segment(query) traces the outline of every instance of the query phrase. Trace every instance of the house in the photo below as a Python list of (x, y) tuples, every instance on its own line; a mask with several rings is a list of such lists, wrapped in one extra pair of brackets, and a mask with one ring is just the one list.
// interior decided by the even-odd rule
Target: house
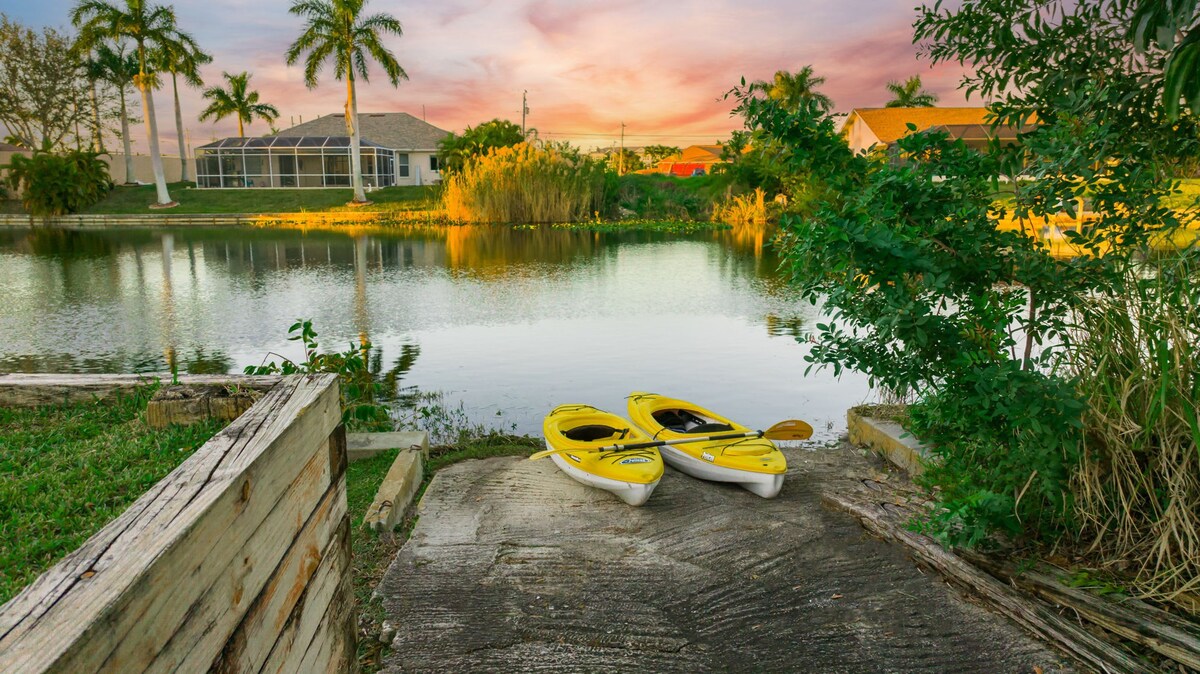
[(852, 150), (858, 153), (864, 153), (872, 149), (885, 150), (893, 146), (897, 140), (911, 132), (907, 124), (913, 124), (918, 132), (936, 128), (946, 131), (953, 138), (960, 138), (969, 146), (980, 148), (985, 147), (991, 138), (998, 137), (1002, 140), (1016, 140), (1019, 132), (1027, 131), (1030, 127), (1019, 129), (1007, 126), (993, 127), (989, 119), (989, 111), (982, 107), (926, 107), (910, 108), (897, 107), (893, 108), (858, 108), (851, 111), (844, 121), (841, 132)]
[(710, 174), (715, 165), (727, 163), (722, 157), (724, 147), (718, 143), (710, 145), (693, 145), (683, 149), (680, 153), (666, 158), (658, 162), (657, 166), (640, 172), (642, 173), (653, 173), (685, 177)]
[[(345, 187), (351, 185), (350, 144), (343, 113), (334, 113), (295, 126), (270, 136), (247, 138), (227, 138), (196, 148), (197, 187)], [(359, 113), (361, 166), (365, 186), (370, 188), (397, 185), (418, 185), (439, 182), (441, 178), (437, 155), (438, 145), (448, 132), (405, 113)]]

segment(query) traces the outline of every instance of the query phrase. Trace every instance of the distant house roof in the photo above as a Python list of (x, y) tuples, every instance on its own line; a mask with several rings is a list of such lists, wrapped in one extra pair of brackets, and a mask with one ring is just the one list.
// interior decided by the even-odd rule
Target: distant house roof
[(6, 143), (0, 143), (0, 152), (29, 152), (26, 148)]
[(674, 161), (696, 163), (712, 163), (724, 161), (721, 158), (723, 150), (723, 146), (719, 144), (713, 144), (711, 145), (693, 145), (683, 149)]
[[(441, 140), (450, 133), (403, 112), (387, 113), (359, 113), (360, 136), (389, 149), (404, 150), (436, 151)], [(279, 132), (279, 137), (310, 136), (337, 136), (347, 134), (344, 113), (332, 113)]]
[[(266, 136), (264, 137), (232, 137), (219, 140), (200, 146), (196, 150), (203, 150), (253, 148), (290, 148), (294, 147), (305, 148), (348, 148), (352, 139), (348, 136)], [(359, 146), (391, 149), (367, 139), (362, 138)]]
[(990, 124), (947, 124), (934, 127), (930, 127), (946, 132), (950, 138), (965, 141), (968, 145), (985, 143), (994, 138), (1003, 141), (1016, 141), (1019, 134), (1031, 131), (1036, 126), (1031, 124), (1019, 127), (1004, 125), (995, 127)]
[(867, 127), (879, 143), (889, 145), (909, 133), (908, 124), (914, 124), (919, 132), (935, 126), (964, 125), (977, 125), (986, 124), (989, 111), (982, 107), (895, 107), (893, 108), (858, 108), (851, 111), (843, 126), (843, 134), (852, 131), (854, 126), (861, 125)]

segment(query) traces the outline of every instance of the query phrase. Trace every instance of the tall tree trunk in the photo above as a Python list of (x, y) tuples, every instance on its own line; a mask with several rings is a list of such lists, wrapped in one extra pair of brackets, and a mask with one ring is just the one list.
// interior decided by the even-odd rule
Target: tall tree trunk
[(182, 120), (181, 109), (177, 85), (177, 74), (172, 70), (172, 80), (174, 100), (175, 123), (177, 128), (177, 135), (180, 159), (181, 159), (181, 181), (185, 182), (189, 180), (189, 165), (187, 148)]
[(160, 151), (152, 89), (148, 85), (144, 73), (137, 83), (142, 95), (142, 103), (146, 126), (152, 167), (156, 188), (157, 200), (156, 205), (163, 207), (173, 205), (166, 183), (162, 159)]
[(363, 187), (361, 168), (360, 133), (358, 121), (356, 94), (352, 70), (347, 76), (347, 92), (348, 98), (346, 108), (347, 125), (351, 136), (351, 162), (352, 182), (354, 193), (354, 202), (361, 203), (366, 203), (367, 201)]
[(129, 124), (127, 110), (125, 85), (119, 87), (120, 102), (121, 134), (123, 146), (125, 170), (125, 184), (131, 184), (135, 182), (132, 154)]
[(97, 86), (96, 81), (92, 80), (90, 90), (90, 97), (93, 127), (93, 146), (95, 151), (104, 154), (105, 150), (99, 108)]
[(244, 129), (244, 125), (243, 120), (240, 113), (237, 113), (237, 117), (239, 126), (239, 138), (245, 138)]

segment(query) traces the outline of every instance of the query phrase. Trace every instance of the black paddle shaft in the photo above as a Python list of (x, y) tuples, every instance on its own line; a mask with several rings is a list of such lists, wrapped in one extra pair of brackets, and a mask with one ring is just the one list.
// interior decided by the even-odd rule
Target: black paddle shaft
[(598, 451), (617, 451), (658, 447), (677, 444), (685, 444), (693, 442), (713, 441), (729, 439), (735, 439), (755, 437), (760, 437), (764, 436), (764, 431), (750, 431), (752, 432), (725, 434), (702, 437), (657, 441), (600, 447)]

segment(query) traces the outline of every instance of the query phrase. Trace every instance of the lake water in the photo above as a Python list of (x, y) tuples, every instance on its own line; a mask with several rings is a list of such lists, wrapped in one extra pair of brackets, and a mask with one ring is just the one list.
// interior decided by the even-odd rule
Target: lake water
[(835, 380), (830, 372), (805, 373), (803, 333), (816, 321), (820, 310), (800, 300), (781, 274), (766, 232), (754, 229), (684, 234), (635, 232), (603, 233), (552, 229), (473, 226), (374, 230), (190, 229), (143, 231), (0, 230), (0, 372), (162, 372), (174, 361), (182, 372), (238, 372), (272, 352), (299, 359), (300, 346), (285, 337), (297, 317), (312, 318), (323, 347), (342, 349), (365, 336), (373, 343), (372, 366), (421, 391), (440, 391), (477, 421), (538, 435), (543, 415), (556, 404), (582, 401), (623, 415), (627, 393), (643, 389), (692, 400), (757, 428), (785, 418), (804, 418), (816, 427), (816, 440), (829, 440), (845, 430), (845, 409), (869, 399), (865, 378), (849, 373)]

